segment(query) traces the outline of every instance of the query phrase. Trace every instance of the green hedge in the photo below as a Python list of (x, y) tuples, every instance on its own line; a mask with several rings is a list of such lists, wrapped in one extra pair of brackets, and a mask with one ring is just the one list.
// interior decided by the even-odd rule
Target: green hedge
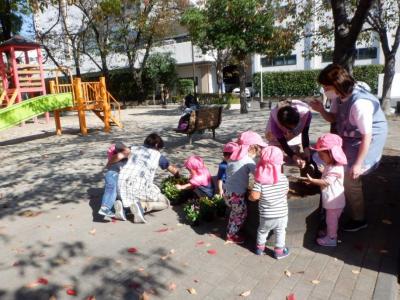
[[(320, 86), (317, 82), (317, 78), (321, 70), (307, 70), (303, 71), (279, 72), (263, 72), (263, 97), (303, 97), (315, 95), (319, 95)], [(356, 80), (366, 82), (371, 88), (373, 93), (377, 94), (378, 82), (378, 74), (383, 72), (383, 65), (369, 65), (367, 66), (358, 66), (354, 67), (353, 74)], [(253, 84), (256, 90), (260, 91), (260, 73), (255, 73), (253, 76)]]

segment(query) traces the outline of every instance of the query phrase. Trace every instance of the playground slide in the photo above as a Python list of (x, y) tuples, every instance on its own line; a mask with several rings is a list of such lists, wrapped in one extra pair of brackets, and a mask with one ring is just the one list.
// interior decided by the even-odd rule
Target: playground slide
[(3, 130), (9, 128), (29, 119), (47, 112), (69, 107), (73, 105), (73, 98), (71, 93), (63, 93), (59, 94), (52, 94), (35, 97), (10, 106), (0, 110), (0, 130)]

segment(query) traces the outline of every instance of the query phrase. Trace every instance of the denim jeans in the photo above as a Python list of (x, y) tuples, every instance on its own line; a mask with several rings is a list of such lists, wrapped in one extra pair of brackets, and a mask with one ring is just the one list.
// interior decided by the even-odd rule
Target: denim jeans
[(118, 174), (118, 172), (111, 170), (110, 170), (106, 172), (105, 177), (105, 186), (104, 193), (102, 199), (102, 206), (104, 206), (110, 209), (114, 208), (114, 202), (116, 201), (117, 195)]

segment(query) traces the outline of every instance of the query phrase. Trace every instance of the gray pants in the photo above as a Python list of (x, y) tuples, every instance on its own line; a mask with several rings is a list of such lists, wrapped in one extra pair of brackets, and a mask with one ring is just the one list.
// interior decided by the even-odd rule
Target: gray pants
[(285, 241), (286, 229), (288, 221), (288, 216), (277, 218), (266, 218), (260, 217), (260, 222), (257, 233), (257, 245), (263, 246), (266, 242), (269, 233), (272, 229), (274, 231), (276, 240), (275, 247), (281, 248), (285, 248)]

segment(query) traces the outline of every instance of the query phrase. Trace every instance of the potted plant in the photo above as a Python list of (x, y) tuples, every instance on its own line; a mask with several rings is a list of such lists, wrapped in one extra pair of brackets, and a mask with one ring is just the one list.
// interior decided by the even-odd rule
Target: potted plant
[(223, 197), (219, 195), (216, 194), (212, 199), (213, 203), (214, 201), (216, 214), (219, 217), (224, 217), (226, 212), (226, 208), (227, 208)]
[(191, 226), (198, 226), (200, 223), (200, 207), (197, 201), (190, 201), (190, 202), (184, 205), (183, 210), (185, 214), (185, 217), (188, 222)]
[(162, 181), (161, 184), (161, 191), (170, 201), (172, 205), (175, 205), (184, 202), (185, 199), (186, 201), (187, 191), (182, 190), (178, 190), (175, 186), (177, 184), (185, 184), (188, 182), (187, 178), (183, 177), (178, 177), (178, 178), (171, 176)]

